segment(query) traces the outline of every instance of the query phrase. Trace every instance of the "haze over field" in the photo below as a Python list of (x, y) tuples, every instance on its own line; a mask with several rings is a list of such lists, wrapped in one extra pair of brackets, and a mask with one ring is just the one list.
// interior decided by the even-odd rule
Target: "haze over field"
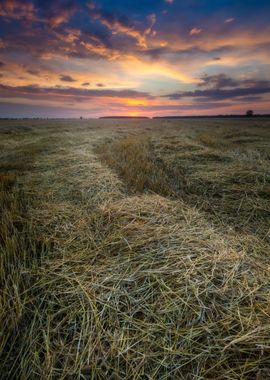
[(270, 27), (269, 22), (270, 2), (262, 0), (198, 0), (114, 1), (106, 0), (92, 1), (68, 0), (0, 0), (0, 117), (96, 117), (106, 115), (150, 116), (174, 114), (183, 115), (240, 114), (251, 108), (257, 113), (269, 113), (270, 89)]

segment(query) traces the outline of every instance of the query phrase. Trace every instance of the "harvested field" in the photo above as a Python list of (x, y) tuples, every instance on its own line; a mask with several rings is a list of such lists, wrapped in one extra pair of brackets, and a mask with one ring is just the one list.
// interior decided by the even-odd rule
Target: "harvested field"
[(9, 379), (270, 379), (270, 240), (270, 120), (245, 119), (131, 120), (95, 120), (1, 121), (0, 205), (0, 277), (2, 292), (0, 300), (0, 378)]

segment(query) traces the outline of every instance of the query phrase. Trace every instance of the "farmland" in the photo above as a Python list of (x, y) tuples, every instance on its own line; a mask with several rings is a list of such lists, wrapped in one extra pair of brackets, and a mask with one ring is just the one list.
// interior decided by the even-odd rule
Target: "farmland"
[(0, 161), (0, 279), (2, 291), (0, 301), (1, 359), (0, 377), (4, 379), (227, 379), (270, 379), (270, 373), (270, 241), (270, 120), (266, 118), (210, 119), (103, 120), (0, 120)]

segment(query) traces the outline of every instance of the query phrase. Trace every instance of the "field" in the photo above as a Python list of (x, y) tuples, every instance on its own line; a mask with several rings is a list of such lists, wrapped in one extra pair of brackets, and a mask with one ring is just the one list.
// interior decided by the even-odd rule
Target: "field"
[(0, 297), (0, 379), (250, 379), (263, 380), (270, 379), (270, 159), (270, 119), (263, 118), (147, 120), (0, 120), (0, 285), (2, 290)]

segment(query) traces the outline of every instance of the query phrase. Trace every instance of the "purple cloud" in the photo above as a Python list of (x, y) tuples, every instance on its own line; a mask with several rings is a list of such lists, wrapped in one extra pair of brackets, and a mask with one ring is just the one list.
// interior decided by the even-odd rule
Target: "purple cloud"
[(75, 82), (76, 80), (70, 76), (68, 75), (62, 75), (59, 77), (61, 81), (68, 82)]

